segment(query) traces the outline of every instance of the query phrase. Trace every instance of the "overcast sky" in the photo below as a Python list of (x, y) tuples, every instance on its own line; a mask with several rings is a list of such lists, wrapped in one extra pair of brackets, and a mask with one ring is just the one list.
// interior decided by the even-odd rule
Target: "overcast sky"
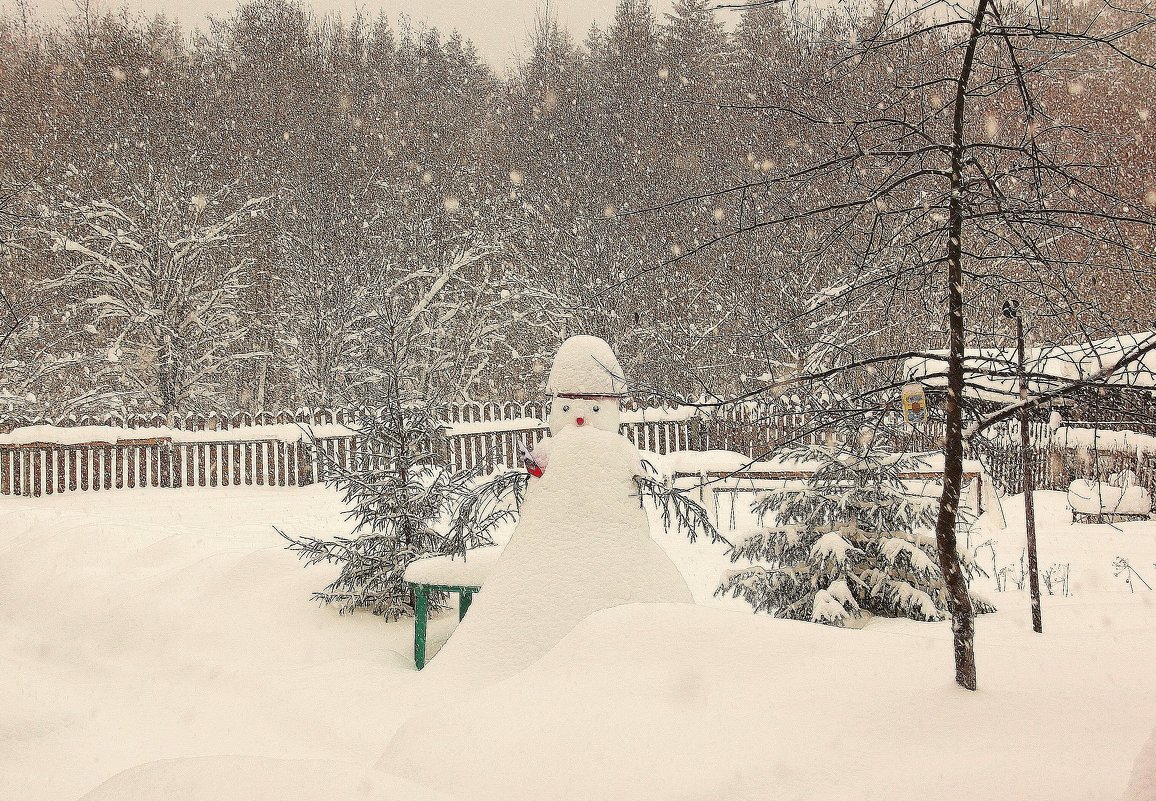
[[(337, 11), (347, 18), (359, 7), (371, 15), (383, 10), (395, 25), (399, 14), (407, 14), (415, 22), (424, 22), (446, 33), (456, 29), (475, 43), (483, 57), (495, 68), (504, 69), (516, 52), (524, 51), (526, 38), (537, 10), (546, 6), (545, 0), (313, 0), (307, 4), (319, 12)], [(92, 0), (103, 8), (127, 7), (132, 13), (161, 14), (179, 19), (187, 27), (199, 25), (207, 15), (225, 15), (238, 5), (238, 0)], [(618, 0), (549, 0), (550, 12), (580, 40), (591, 23), (596, 21), (603, 28), (611, 19)], [(73, 0), (29, 0), (38, 15), (47, 18), (58, 18), (75, 7)], [(650, 0), (660, 22), (671, 8), (673, 0)], [(14, 0), (0, 0), (0, 6), (11, 11), (14, 7)], [(735, 12), (719, 12), (725, 16)]]

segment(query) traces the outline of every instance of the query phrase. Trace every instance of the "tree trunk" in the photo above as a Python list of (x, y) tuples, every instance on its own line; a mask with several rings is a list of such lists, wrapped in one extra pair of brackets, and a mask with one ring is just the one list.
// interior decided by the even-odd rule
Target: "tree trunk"
[(963, 136), (965, 102), (981, 26), (990, 0), (980, 0), (972, 21), (971, 30), (956, 86), (950, 180), (951, 191), (947, 248), (949, 349), (943, 487), (936, 526), (936, 536), (939, 561), (947, 589), (952, 619), (953, 642), (957, 684), (967, 689), (976, 690), (977, 682), (974, 643), (974, 612), (957, 552), (956, 522), (962, 486), (963, 454), (962, 398), (964, 386), (963, 361), (965, 347), (962, 256), (962, 240), (964, 213), (963, 160), (964, 153)]
[[(271, 357), (267, 356), (261, 360), (256, 379), (256, 386), (251, 407), (251, 411), (256, 414), (265, 411), (265, 395), (269, 364)], [(271, 345), (267, 350), (272, 351)]]
[[(1037, 633), (1042, 633), (1042, 615), (1039, 585), (1034, 504), (1034, 476), (1032, 470), (1029, 429), (1030, 415), (1025, 405), (1020, 415), (1020, 436), (1022, 456), (1023, 485), (1028, 559), (1029, 587), (1033, 625), (1033, 630)], [(1025, 344), (1021, 311), (1017, 315), (1017, 345), (1020, 376), (1020, 401), (1027, 403), (1028, 391), (1026, 373)]]
[(166, 344), (159, 355), (158, 376), (159, 390), (161, 405), (161, 412), (166, 416), (171, 415), (176, 411), (176, 407), (172, 363), (168, 348)]

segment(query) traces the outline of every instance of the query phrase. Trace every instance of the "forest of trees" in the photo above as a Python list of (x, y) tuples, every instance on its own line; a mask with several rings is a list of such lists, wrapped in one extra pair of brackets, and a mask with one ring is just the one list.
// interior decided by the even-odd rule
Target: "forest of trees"
[[(904, 67), (883, 57), (847, 61), (848, 44), (869, 41), (879, 9), (798, 20), (773, 3), (723, 12), (705, 0), (680, 0), (660, 19), (644, 0), (622, 0), (610, 26), (574, 34), (540, 18), (521, 64), (510, 75), (496, 75), (461, 37), (373, 18), (319, 18), (294, 0), (255, 0), (195, 31), (119, 13), (85, 14), (53, 26), (19, 13), (0, 18), (0, 213), (5, 293), (20, 324), (0, 355), (0, 402), (23, 414), (101, 411), (249, 410), (362, 402), (388, 372), (402, 370), (435, 393), (479, 399), (536, 398), (552, 351), (567, 334), (591, 333), (611, 342), (640, 392), (691, 394), (741, 392), (760, 376), (798, 370), (824, 341), (862, 354), (946, 345), (941, 285), (913, 283), (867, 305), (844, 304), (829, 314), (804, 314), (870, 268), (877, 231), (857, 227), (837, 212), (813, 214), (815, 196), (840, 198), (852, 171), (867, 178), (879, 154), (860, 151), (844, 167), (811, 172), (831, 149), (830, 117), (886, 108), (889, 120), (917, 117), (943, 98), (905, 89)], [(1091, 51), (1065, 54), (1064, 75), (1044, 96), (1048, 117), (1085, 136), (1089, 152), (1110, 155), (1122, 201), (1149, 214), (1156, 205), (1156, 149), (1153, 132), (1156, 71), (1125, 60), (1108, 67)], [(1156, 323), (1149, 263), (1135, 264), (1136, 249), (1080, 252), (1086, 270), (1062, 288), (1119, 330), (1150, 330)], [(997, 142), (1008, 94), (994, 91), (977, 110), (978, 136)], [(1098, 25), (1110, 10), (1062, 0), (1051, 12)], [(931, 25), (911, 40), (927, 63), (944, 43)], [(1072, 321), (1039, 319), (1035, 336), (1062, 338)], [(998, 310), (998, 287), (970, 302)]]

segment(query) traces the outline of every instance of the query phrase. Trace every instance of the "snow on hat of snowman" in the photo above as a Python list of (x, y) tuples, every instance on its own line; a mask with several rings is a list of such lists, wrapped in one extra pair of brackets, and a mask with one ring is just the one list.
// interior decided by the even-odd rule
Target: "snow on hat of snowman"
[(621, 365), (607, 342), (597, 337), (580, 335), (568, 338), (560, 347), (554, 359), (547, 383), (547, 392), (553, 397), (549, 424), (552, 435), (571, 425), (578, 427), (587, 426), (617, 433), (619, 429), (621, 400), (626, 393), (627, 385)]

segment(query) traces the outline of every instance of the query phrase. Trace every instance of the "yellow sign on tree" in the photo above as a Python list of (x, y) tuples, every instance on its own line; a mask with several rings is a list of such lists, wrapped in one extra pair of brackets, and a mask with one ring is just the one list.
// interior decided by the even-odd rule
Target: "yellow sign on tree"
[(922, 385), (917, 383), (909, 383), (902, 388), (903, 415), (906, 422), (911, 425), (918, 425), (926, 422), (927, 417), (926, 410), (926, 398)]

